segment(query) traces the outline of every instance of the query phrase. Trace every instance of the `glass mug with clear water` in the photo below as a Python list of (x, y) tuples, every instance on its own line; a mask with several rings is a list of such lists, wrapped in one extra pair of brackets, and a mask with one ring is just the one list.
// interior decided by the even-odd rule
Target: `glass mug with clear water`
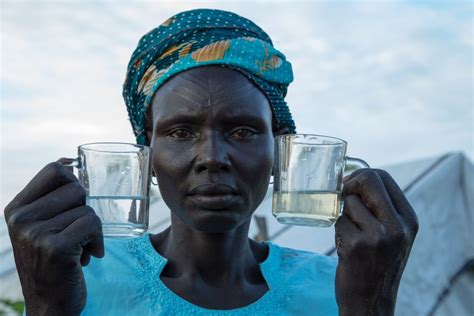
[(309, 226), (331, 226), (338, 218), (343, 208), (341, 197), (343, 175), (360, 168), (369, 168), (368, 164), (363, 160), (346, 156), (347, 142), (341, 139), (326, 136), (303, 134), (289, 134), (275, 137), (275, 160), (272, 213), (280, 223)]
[(149, 217), (149, 198), (151, 174), (150, 148), (146, 146), (124, 143), (103, 142), (80, 145), (78, 149), (78, 158), (72, 159), (71, 163), (63, 165), (77, 167), (79, 181), (86, 191), (86, 204), (92, 207), (101, 220), (104, 237), (139, 237), (148, 229)]

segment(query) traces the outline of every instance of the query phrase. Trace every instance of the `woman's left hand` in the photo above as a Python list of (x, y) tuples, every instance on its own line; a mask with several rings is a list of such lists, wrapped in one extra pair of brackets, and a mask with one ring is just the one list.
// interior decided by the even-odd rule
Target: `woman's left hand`
[(337, 221), (335, 226), (336, 234), (336, 246), (339, 259), (336, 274), (336, 296), (340, 315), (393, 315), (399, 283), (418, 229), (418, 222), (417, 217), (402, 191), (386, 171), (374, 169), (361, 169), (354, 172), (345, 179), (342, 195), (345, 199), (343, 213)]

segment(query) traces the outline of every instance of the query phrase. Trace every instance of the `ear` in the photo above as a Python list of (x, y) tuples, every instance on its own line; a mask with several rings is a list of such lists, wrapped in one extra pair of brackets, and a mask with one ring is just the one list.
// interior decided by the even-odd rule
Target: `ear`
[[(286, 134), (290, 134), (290, 131), (288, 127), (284, 126), (282, 127), (277, 127), (273, 129), (273, 135), (274, 137)], [(274, 173), (274, 169), (272, 167), (272, 171), (271, 174), (273, 177)]]
[(288, 127), (284, 126), (282, 127), (277, 127), (273, 129), (273, 133), (274, 137), (286, 134), (290, 134), (290, 131)]
[(153, 134), (154, 123), (152, 107), (153, 107), (153, 103), (150, 105), (149, 105), (145, 112), (145, 133), (150, 145), (151, 145), (151, 142)]
[(151, 146), (152, 135), (153, 137), (153, 131), (149, 128), (146, 129), (146, 134), (147, 138), (150, 143)]

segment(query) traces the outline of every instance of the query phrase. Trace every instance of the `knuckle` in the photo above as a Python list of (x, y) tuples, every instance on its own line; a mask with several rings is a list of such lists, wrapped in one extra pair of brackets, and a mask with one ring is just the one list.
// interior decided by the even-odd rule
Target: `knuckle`
[(373, 169), (366, 169), (366, 170), (363, 174), (362, 178), (363, 182), (368, 183), (372, 183), (378, 180), (378, 173)]
[(373, 186), (376, 185), (379, 180), (378, 174), (372, 169), (365, 169), (360, 175), (360, 176), (355, 179), (360, 189), (364, 191)]
[(385, 248), (391, 244), (391, 240), (387, 235), (383, 234), (384, 235), (379, 235), (377, 239), (376, 246), (378, 248)]
[(367, 240), (366, 244), (368, 248), (372, 249), (376, 249), (380, 247), (383, 242), (382, 239), (384, 238), (379, 235), (380, 234), (376, 234), (367, 239)]
[(394, 231), (391, 235), (390, 239), (397, 243), (397, 244), (404, 243), (409, 239), (409, 235), (406, 230), (402, 227)]
[(417, 236), (416, 235), (419, 229), (419, 222), (418, 217), (414, 211), (412, 210), (411, 214), (412, 214), (411, 218), (408, 220), (411, 232), (412, 232), (413, 236)]
[(88, 205), (84, 205), (83, 207), (86, 214), (89, 214), (97, 217), (95, 211), (92, 207)]
[(65, 183), (77, 181), (76, 177), (74, 176), (72, 172), (68, 171), (66, 167), (64, 167), (61, 163), (57, 162), (50, 162), (43, 170), (43, 172), (46, 173), (47, 177), (51, 179), (55, 179), (58, 183)]
[(353, 238), (349, 243), (349, 245), (352, 251), (352, 252), (359, 253), (364, 252), (371, 248), (370, 240), (368, 240), (361, 238)]
[(374, 234), (369, 238), (370, 244), (371, 247), (375, 249), (383, 248), (387, 246), (390, 242), (390, 238), (384, 227), (383, 226), (378, 229), (377, 229), (375, 234)]
[(387, 247), (390, 243), (390, 239), (389, 237), (383, 228), (382, 229), (378, 229), (376, 233), (367, 238), (367, 246), (372, 249), (379, 249)]
[(89, 223), (93, 229), (97, 229), (102, 227), (102, 223), (99, 217), (94, 213), (92, 214), (87, 214), (86, 216), (88, 217)]
[(46, 165), (45, 168), (50, 174), (55, 175), (61, 175), (63, 172), (64, 167), (58, 162), (51, 162)]
[(83, 205), (77, 208), (76, 209), (76, 213), (78, 216), (78, 218), (83, 218), (82, 221), (84, 221), (88, 222), (92, 220), (89, 216), (95, 216), (95, 212), (94, 212), (93, 208), (87, 205)]
[(343, 209), (343, 213), (347, 214), (350, 216), (356, 216), (353, 214), (357, 213), (357, 210), (356, 209), (358, 206), (359, 205), (357, 199), (358, 197), (353, 194), (350, 194), (345, 197), (344, 202)]
[(78, 181), (74, 181), (69, 184), (69, 186), (71, 186), (74, 192), (77, 196), (77, 198), (85, 204), (86, 198), (86, 191)]
[(54, 260), (56, 258), (62, 257), (64, 253), (64, 249), (60, 243), (50, 236), (50, 238), (46, 238), (42, 239), (37, 243), (37, 247), (41, 252), (45, 254), (47, 258)]
[(12, 232), (16, 230), (16, 228), (20, 225), (21, 221), (20, 217), (18, 213), (12, 213), (14, 214), (9, 214), (9, 216), (6, 216), (6, 221), (8, 229)]
[(388, 236), (386, 241), (384, 245), (389, 244), (391, 244), (395, 246), (398, 245), (402, 245), (406, 244), (408, 240), (408, 236), (403, 229), (400, 229)]
[(354, 194), (350, 194), (346, 196), (344, 202), (344, 210), (348, 210), (349, 212), (356, 204), (357, 206), (357, 199), (358, 197)]
[(59, 257), (61, 253), (61, 248), (56, 245), (48, 241), (44, 241), (37, 247), (41, 249), (41, 252), (45, 254), (46, 258), (49, 258), (50, 260), (54, 260), (54, 259)]
[(5, 208), (4, 211), (5, 220), (8, 220), (11, 215), (11, 213), (13, 213), (16, 208), (17, 204), (14, 198)]
[(380, 177), (385, 178), (391, 178), (391, 176), (386, 170), (380, 169), (373, 169)]
[(8, 215), (10, 216), (6, 219), (8, 230), (9, 228), (10, 233), (14, 233), (18, 232), (19, 228), (25, 221), (23, 214), (20, 212), (15, 212), (11, 214)]
[(40, 228), (36, 225), (30, 225), (30, 226), (26, 228), (19, 231), (17, 235), (18, 240), (21, 242), (30, 244), (34, 244), (39, 240), (40, 232)]

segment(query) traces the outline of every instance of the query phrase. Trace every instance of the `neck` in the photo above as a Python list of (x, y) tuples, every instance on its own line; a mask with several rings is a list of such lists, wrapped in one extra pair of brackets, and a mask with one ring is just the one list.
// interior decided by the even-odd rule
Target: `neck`
[(161, 254), (168, 259), (168, 265), (163, 273), (170, 277), (179, 277), (184, 276), (192, 279), (199, 278), (207, 283), (219, 286), (239, 282), (248, 277), (252, 274), (253, 270), (258, 269), (258, 263), (251, 249), (248, 234), (250, 220), (230, 231), (215, 233), (204, 232), (193, 229), (188, 226), (173, 214), (171, 220), (172, 224), (170, 228), (163, 232), (162, 241), (156, 247)]

